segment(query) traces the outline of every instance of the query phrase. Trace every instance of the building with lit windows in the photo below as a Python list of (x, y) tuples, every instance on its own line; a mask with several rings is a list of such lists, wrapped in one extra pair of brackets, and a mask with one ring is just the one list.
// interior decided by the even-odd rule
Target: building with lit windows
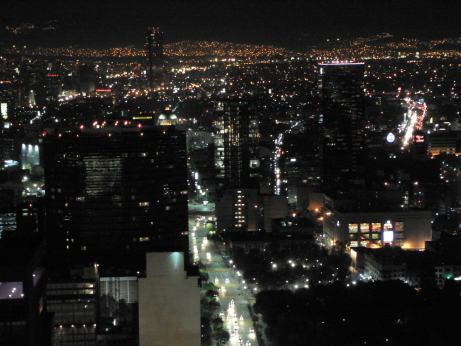
[(21, 184), (17, 182), (7, 182), (3, 183), (0, 183), (0, 239), (4, 233), (13, 231), (17, 231), (18, 221), (18, 209), (21, 202)]
[(47, 293), (48, 309), (53, 315), (53, 346), (72, 346), (76, 345), (89, 346), (96, 346), (97, 328), (98, 296), (96, 278), (84, 278), (80, 276), (72, 279), (50, 280), (47, 285)]
[[(250, 184), (250, 163), (251, 149), (255, 147), (254, 143), (257, 142), (257, 129), (254, 121), (250, 121), (255, 117), (247, 100), (232, 99), (224, 99), (216, 103), (216, 118), (215, 125), (217, 133), (215, 139), (215, 163), (217, 171), (217, 178), (223, 189), (236, 188), (248, 188)], [(252, 125), (250, 132), (250, 123)], [(255, 166), (258, 163), (254, 162)]]
[(323, 225), (323, 231), (325, 239), (330, 246), (338, 245), (350, 248), (365, 247), (378, 248), (388, 245), (411, 249), (425, 249), (425, 242), (432, 239), (431, 220), (432, 216), (430, 211), (405, 209), (400, 207), (393, 208), (392, 198), (383, 193), (374, 192), (372, 198), (362, 198), (356, 195), (348, 199), (344, 196), (326, 197)]
[(288, 205), (286, 197), (272, 194), (262, 194), (258, 193), (257, 189), (234, 189), (232, 190), (225, 190), (222, 197), (216, 202), (217, 228), (221, 231), (260, 231), (271, 232), (273, 220), (286, 218), (288, 214)]
[(359, 173), (361, 159), (364, 152), (363, 148), (364, 114), (365, 110), (364, 97), (364, 63), (331, 63), (329, 64), (320, 64), (320, 84), (322, 111), (321, 117), (323, 124), (323, 183), (328, 188), (343, 188), (362, 184)]
[(260, 212), (258, 205), (258, 193), (256, 189), (229, 189), (224, 191), (220, 199), (216, 203), (217, 226), (219, 230), (226, 231), (254, 231), (258, 230), (258, 220)]
[(428, 151), (431, 156), (437, 156), (443, 154), (452, 154), (457, 156), (461, 155), (461, 131), (441, 131), (439, 132), (434, 132), (429, 136)]
[(138, 253), (138, 259), (143, 261), (143, 255), (146, 250), (166, 250), (171, 249), (187, 252), (187, 186), (186, 143), (185, 134), (172, 126), (163, 126), (93, 128), (67, 133), (48, 133), (44, 140), (44, 149), (46, 192), (46, 218), (50, 248), (53, 252), (77, 256), (97, 260), (107, 256), (111, 258), (109, 263), (122, 258), (125, 253), (131, 257)]

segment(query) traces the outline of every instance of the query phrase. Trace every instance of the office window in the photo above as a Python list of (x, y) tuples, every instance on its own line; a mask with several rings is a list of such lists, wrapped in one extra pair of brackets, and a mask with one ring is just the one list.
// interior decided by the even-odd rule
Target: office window
[(370, 227), (369, 223), (361, 223), (360, 225), (360, 229), (361, 233), (368, 233), (370, 229)]
[(349, 233), (357, 233), (358, 231), (358, 224), (350, 224), (348, 225), (349, 231)]
[(381, 223), (374, 223), (370, 224), (373, 226), (371, 228), (372, 232), (380, 232), (381, 230)]

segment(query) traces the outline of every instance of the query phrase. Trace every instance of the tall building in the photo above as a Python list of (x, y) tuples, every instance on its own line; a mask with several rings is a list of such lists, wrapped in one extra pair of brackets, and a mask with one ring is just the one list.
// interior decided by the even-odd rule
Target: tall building
[(224, 189), (248, 187), (250, 175), (250, 110), (248, 102), (236, 99), (227, 99), (218, 102), (216, 107), (217, 113), (217, 134), (215, 144), (215, 159), (218, 177), (222, 179), (222, 184)]
[(146, 35), (146, 42), (145, 44), (148, 61), (148, 70), (149, 88), (152, 89), (156, 84), (160, 84), (158, 79), (159, 79), (161, 75), (160, 71), (159, 71), (163, 63), (164, 55), (164, 51), (163, 47), (164, 41), (163, 32), (161, 32), (160, 27), (152, 26), (148, 27)]
[(48, 134), (44, 141), (47, 224), (50, 247), (54, 252), (77, 255), (98, 260), (109, 257), (111, 262), (123, 259), (123, 253), (143, 261), (144, 252), (148, 250), (174, 250), (187, 252), (187, 167), (185, 134), (173, 127), (101, 127), (97, 124), (94, 128), (83, 129), (78, 132)]
[(165, 345), (188, 346), (199, 346), (201, 342), (200, 323), (200, 288), (197, 275), (191, 275), (184, 270), (184, 254), (177, 252), (167, 252), (163, 253), (148, 253), (146, 257), (146, 277), (139, 279), (138, 293), (139, 297), (139, 346), (161, 346)]
[(323, 175), (326, 188), (342, 188), (360, 184), (359, 168), (361, 156), (363, 152), (364, 110), (364, 63), (330, 63), (332, 64), (320, 64), (323, 129)]

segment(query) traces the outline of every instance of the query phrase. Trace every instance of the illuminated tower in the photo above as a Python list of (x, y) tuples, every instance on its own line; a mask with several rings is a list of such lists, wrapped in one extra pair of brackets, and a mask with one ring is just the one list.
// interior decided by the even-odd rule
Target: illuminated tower
[(237, 99), (223, 99), (218, 102), (216, 106), (216, 124), (218, 132), (215, 144), (216, 148), (215, 156), (218, 180), (221, 180), (224, 189), (244, 188), (248, 187), (249, 181), (250, 152), (249, 148), (250, 136), (249, 130), (250, 116), (251, 111), (249, 107), (248, 102)]
[(158, 80), (161, 74), (160, 70), (163, 64), (164, 55), (163, 46), (164, 42), (163, 33), (161, 32), (159, 27), (152, 26), (148, 28), (146, 35), (146, 52), (148, 60), (148, 70), (149, 88), (152, 89), (156, 83), (157, 78), (157, 84), (160, 84)]
[(361, 184), (359, 169), (363, 149), (364, 123), (364, 80), (364, 63), (333, 63), (320, 65), (323, 126), (323, 171), (324, 183), (327, 188), (345, 188)]

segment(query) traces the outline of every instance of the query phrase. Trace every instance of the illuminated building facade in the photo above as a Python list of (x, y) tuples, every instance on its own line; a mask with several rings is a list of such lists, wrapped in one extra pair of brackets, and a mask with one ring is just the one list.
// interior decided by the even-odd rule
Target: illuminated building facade
[[(0, 102), (0, 133), (1, 133), (3, 128), (9, 128), (10, 126), (9, 118), (10, 118), (8, 110), (8, 103), (6, 102)], [(1, 156), (0, 158), (1, 160)]]
[(398, 208), (392, 208), (392, 201), (386, 196), (375, 192), (378, 204), (374, 205), (370, 200), (360, 199), (356, 197), (355, 201), (345, 199), (343, 200), (326, 197), (325, 210), (323, 224), (323, 232), (328, 245), (340, 245), (352, 248), (362, 247), (379, 248), (386, 246), (393, 246), (411, 249), (425, 249), (425, 242), (432, 240), (431, 217), (431, 212), (423, 210), (414, 210)]
[(23, 169), (27, 169), (31, 170), (33, 166), (37, 166), (40, 165), (40, 152), (39, 145), (37, 144), (28, 144), (22, 143), (21, 145), (20, 158), (21, 165)]
[(147, 29), (145, 46), (148, 62), (148, 72), (149, 88), (152, 89), (156, 84), (160, 84), (157, 77), (160, 75), (159, 70), (163, 64), (164, 54), (164, 47), (163, 49), (164, 42), (163, 31), (162, 33), (159, 27), (152, 26)]
[(223, 156), (222, 154), (224, 173), (224, 188), (241, 188), (248, 187), (249, 183), (250, 157), (250, 134), (249, 130), (250, 120), (250, 110), (248, 102), (237, 100), (225, 100), (218, 104), (219, 115), (222, 119)]
[(248, 205), (247, 201), (247, 197), (242, 190), (235, 190), (233, 209), (233, 217), (234, 223), (233, 227), (235, 230), (242, 229), (246, 229), (248, 221), (247, 219), (248, 215), (247, 209)]
[(214, 124), (215, 128), (214, 144), (215, 150), (214, 156), (215, 160), (216, 177), (219, 187), (224, 188), (231, 188), (248, 187), (253, 184), (249, 181), (257, 181), (260, 174), (260, 170), (261, 164), (258, 149), (260, 137), (258, 116), (253, 106), (250, 101), (229, 98), (223, 99), (216, 103)]
[(217, 226), (220, 231), (258, 231), (260, 211), (258, 200), (258, 191), (255, 189), (228, 189), (223, 191), (222, 195), (216, 203)]
[[(452, 154), (457, 156), (461, 155), (461, 131), (445, 131), (441, 132), (437, 132), (433, 133), (429, 136), (428, 151), (431, 156), (437, 156), (443, 154)], [(418, 138), (421, 139), (421, 137)]]
[(272, 223), (274, 219), (284, 219), (288, 214), (288, 206), (286, 197), (270, 194), (260, 194), (257, 189), (233, 189), (231, 190), (225, 190), (222, 197), (216, 202), (217, 228), (221, 231), (259, 231), (272, 232)]
[(143, 249), (157, 250), (172, 249), (187, 251), (187, 167), (185, 134), (171, 126), (167, 127), (153, 127), (84, 129), (79, 132), (62, 134), (49, 134), (45, 139), (45, 166), (47, 225), (50, 232), (50, 248), (61, 253), (76, 253), (96, 258), (106, 255), (120, 257), (123, 253)]
[(8, 182), (0, 184), (0, 239), (5, 233), (17, 231), (18, 217), (18, 208), (20, 204), (21, 200), (21, 186), (19, 183)]
[(426, 211), (377, 212), (351, 213), (343, 213), (336, 211), (330, 211), (331, 215), (324, 220), (324, 234), (333, 244), (340, 242), (347, 244), (352, 248), (359, 247), (381, 247), (387, 245), (397, 246), (406, 248), (423, 249), (425, 241), (431, 240), (432, 236), (430, 224), (431, 216), (430, 212)]
[(324, 183), (327, 188), (341, 188), (361, 184), (358, 176), (361, 157), (363, 150), (364, 100), (364, 63), (332, 63), (330, 64), (321, 64), (320, 67), (323, 127), (323, 169)]
[(53, 312), (54, 330), (54, 345), (59, 346), (69, 346), (78, 345), (91, 346), (96, 345), (97, 325), (97, 286), (95, 280), (73, 279), (75, 280), (66, 280), (54, 281), (47, 283), (47, 293), (48, 311)]

